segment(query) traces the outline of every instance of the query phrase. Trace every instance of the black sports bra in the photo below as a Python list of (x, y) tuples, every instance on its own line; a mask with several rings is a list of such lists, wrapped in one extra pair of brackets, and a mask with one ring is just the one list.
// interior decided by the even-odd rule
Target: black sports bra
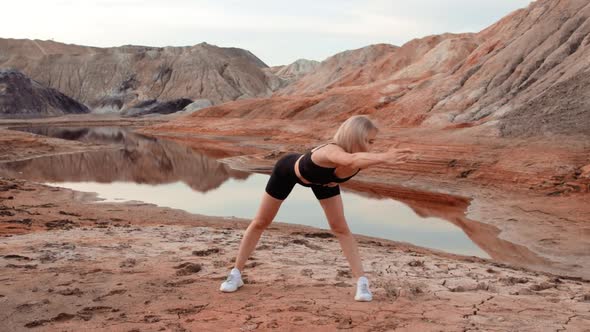
[[(341, 183), (347, 181), (356, 175), (360, 170), (360, 169), (354, 174), (346, 178), (340, 178), (335, 175), (334, 172), (336, 168), (330, 167), (323, 167), (318, 165), (313, 162), (311, 156), (314, 151), (309, 151), (303, 155), (299, 162), (299, 171), (302, 177), (312, 183), (317, 184), (327, 184), (332, 182)], [(326, 145), (336, 143), (326, 143), (326, 144), (319, 146), (316, 150)]]

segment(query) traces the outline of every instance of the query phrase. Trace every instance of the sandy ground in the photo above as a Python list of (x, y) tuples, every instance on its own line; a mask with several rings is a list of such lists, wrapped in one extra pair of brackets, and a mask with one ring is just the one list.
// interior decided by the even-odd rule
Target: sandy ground
[(217, 290), (233, 261), (246, 220), (206, 217), (140, 203), (110, 204), (92, 202), (92, 195), (15, 180), (1, 180), (2, 209), (1, 270), (0, 310), (2, 329), (8, 331), (49, 330), (70, 331), (91, 330), (136, 331), (267, 330), (321, 330), (352, 329), (376, 331), (461, 331), (478, 329), (484, 331), (588, 331), (590, 320), (590, 284), (585, 281), (529, 271), (485, 260), (437, 253), (392, 242), (360, 237), (360, 248), (374, 292), (374, 301), (370, 303), (353, 302), (354, 282), (336, 241), (328, 232), (276, 223), (265, 234), (245, 272), (246, 286), (235, 294), (223, 294)]
[[(218, 287), (230, 267), (247, 220), (207, 217), (141, 203), (109, 204), (96, 202), (93, 195), (12, 179), (0, 179), (0, 331), (56, 331), (104, 330), (109, 331), (312, 330), (328, 331), (342, 329), (377, 331), (590, 331), (590, 283), (574, 273), (549, 273), (530, 270), (515, 265), (537, 265), (560, 271), (587, 272), (584, 225), (580, 219), (552, 220), (562, 233), (544, 229), (546, 237), (554, 239), (557, 250), (541, 255), (543, 247), (516, 245), (498, 236), (500, 229), (485, 216), (499, 211), (498, 206), (510, 213), (510, 208), (525, 200), (517, 191), (507, 193), (498, 201), (499, 186), (479, 191), (480, 197), (469, 205), (461, 197), (462, 186), (447, 187), (451, 193), (424, 194), (425, 181), (407, 179), (405, 187), (393, 186), (394, 174), (376, 170), (351, 184), (353, 188), (404, 197), (406, 203), (423, 215), (444, 215), (463, 227), (476, 243), (498, 248), (493, 261), (446, 254), (398, 243), (366, 237), (358, 237), (365, 266), (372, 284), (374, 301), (370, 303), (353, 302), (354, 284), (337, 242), (329, 233), (310, 228), (276, 223), (266, 232), (245, 272), (246, 286), (235, 294), (220, 294)], [(100, 149), (105, 147), (45, 138), (2, 130), (1, 160), (14, 160), (49, 154)], [(274, 158), (262, 151), (260, 157), (241, 160), (252, 168), (265, 168)], [(580, 251), (580, 262), (550, 260), (551, 255), (560, 256), (569, 250)], [(578, 234), (574, 244), (560, 248), (559, 240), (568, 238), (576, 225)], [(509, 217), (530, 222), (538, 213), (521, 211)], [(539, 204), (546, 195), (528, 195), (526, 201)], [(533, 238), (539, 230), (523, 235), (517, 227), (515, 238)], [(196, 145), (196, 137), (176, 137)], [(259, 143), (260, 151), (278, 150)], [(564, 202), (572, 202), (571, 196), (556, 196)], [(521, 259), (531, 259), (530, 263), (516, 264)], [(545, 208), (559, 213), (559, 206)], [(431, 203), (443, 199), (447, 204)]]

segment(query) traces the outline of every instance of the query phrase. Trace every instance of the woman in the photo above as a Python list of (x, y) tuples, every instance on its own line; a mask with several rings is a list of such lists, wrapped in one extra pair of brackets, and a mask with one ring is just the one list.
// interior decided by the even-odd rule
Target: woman
[(401, 163), (413, 152), (407, 149), (400, 150), (396, 149), (383, 153), (367, 153), (375, 140), (378, 130), (372, 121), (365, 116), (353, 116), (344, 122), (337, 131), (332, 142), (320, 146), (303, 155), (295, 153), (285, 155), (276, 162), (266, 188), (259, 210), (247, 229), (241, 242), (235, 264), (228, 277), (222, 284), (220, 290), (224, 292), (233, 292), (243, 285), (241, 273), (248, 258), (254, 249), (263, 231), (270, 225), (283, 202), (297, 183), (303, 186), (310, 187), (322, 206), (332, 231), (337, 237), (343, 252), (350, 265), (353, 276), (357, 281), (356, 301), (372, 301), (372, 295), (369, 289), (368, 279), (364, 275), (363, 268), (356, 243), (347, 225), (344, 215), (339, 185), (353, 177), (362, 169), (382, 163)]

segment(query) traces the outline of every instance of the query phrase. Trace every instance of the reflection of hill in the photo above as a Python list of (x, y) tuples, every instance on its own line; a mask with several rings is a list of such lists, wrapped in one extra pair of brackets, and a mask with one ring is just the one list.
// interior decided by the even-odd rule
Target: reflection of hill
[(140, 139), (136, 137), (141, 137), (141, 139), (154, 140), (153, 138), (133, 133), (127, 130), (115, 127), (96, 127), (92, 128), (84, 127), (70, 127), (66, 128), (56, 127), (24, 127), (20, 128), (12, 128), (15, 130), (23, 131), (45, 136), (77, 141), (97, 143), (108, 144), (123, 144), (128, 141), (132, 141)]
[(493, 259), (517, 265), (523, 265), (532, 267), (549, 266), (550, 264), (546, 259), (537, 255), (527, 247), (504, 240), (498, 236), (500, 231), (491, 225), (468, 219), (464, 214), (471, 202), (468, 198), (433, 192), (420, 191), (402, 187), (390, 186), (373, 183), (369, 184), (358, 182), (354, 182), (349, 185), (357, 194), (374, 198), (390, 198), (408, 205), (417, 215), (423, 218), (432, 217), (446, 220), (461, 228), (467, 236)]
[[(198, 191), (204, 192), (217, 188), (229, 178), (246, 179), (250, 174), (233, 170), (209, 157), (177, 143), (147, 137), (116, 128), (99, 128), (59, 129), (44, 129), (43, 133), (54, 137), (75, 138), (85, 141), (111, 143), (122, 145), (121, 149), (95, 152), (51, 156), (10, 163), (0, 164), (0, 173), (5, 176), (24, 178), (35, 181), (44, 182), (94, 181), (104, 183), (119, 181), (133, 182), (147, 184), (160, 184), (181, 181)], [(41, 135), (42, 131), (33, 131)]]

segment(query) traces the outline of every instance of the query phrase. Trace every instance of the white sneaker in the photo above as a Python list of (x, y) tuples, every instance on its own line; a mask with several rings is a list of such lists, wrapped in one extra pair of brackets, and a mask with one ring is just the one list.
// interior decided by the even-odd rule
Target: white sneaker
[(369, 289), (369, 282), (367, 278), (363, 276), (358, 279), (357, 284), (357, 288), (355, 297), (355, 301), (368, 302), (372, 301), (372, 295)]
[(240, 271), (236, 268), (233, 268), (225, 281), (221, 284), (220, 289), (220, 291), (225, 292), (234, 292), (238, 290), (238, 288), (242, 287), (244, 284), (242, 280)]

